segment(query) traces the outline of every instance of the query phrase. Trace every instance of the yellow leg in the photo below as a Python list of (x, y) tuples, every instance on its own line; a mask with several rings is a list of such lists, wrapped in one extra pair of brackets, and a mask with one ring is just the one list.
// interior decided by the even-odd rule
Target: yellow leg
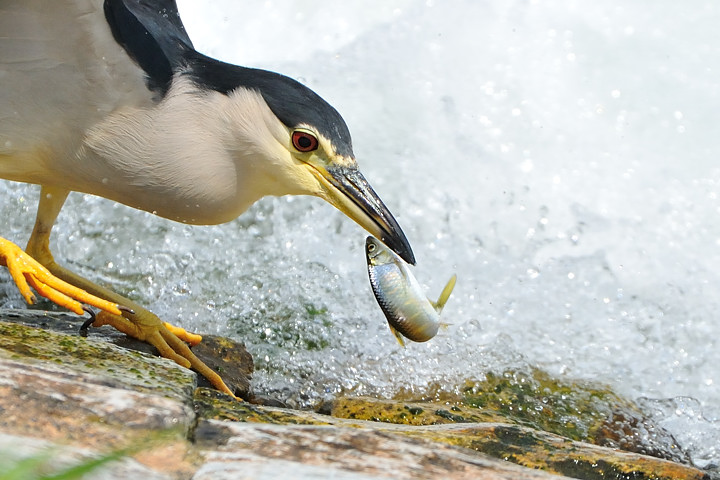
[(234, 397), (219, 375), (194, 355), (185, 342), (195, 345), (201, 341), (201, 337), (161, 321), (157, 316), (137, 304), (58, 265), (49, 250), (49, 239), (52, 227), (69, 192), (61, 189), (42, 187), (36, 222), (25, 252), (11, 242), (0, 238), (0, 265), (7, 265), (13, 278), (23, 296), (31, 305), (35, 300), (29, 287), (31, 286), (40, 294), (80, 315), (84, 313), (80, 302), (94, 306), (102, 310), (97, 317), (94, 326), (111, 325), (120, 331), (155, 346), (163, 357), (168, 358), (185, 367), (191, 367), (208, 379), (215, 388)]

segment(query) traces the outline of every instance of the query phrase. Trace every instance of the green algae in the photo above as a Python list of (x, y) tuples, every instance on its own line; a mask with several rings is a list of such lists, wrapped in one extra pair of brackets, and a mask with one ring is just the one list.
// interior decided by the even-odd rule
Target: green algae
[(403, 433), (413, 437), (470, 449), (529, 468), (538, 469), (574, 478), (589, 480), (613, 479), (622, 480), (705, 480), (709, 478), (705, 473), (693, 467), (651, 457), (599, 447), (575, 441), (556, 435), (531, 429), (520, 425), (498, 424), (477, 424), (465, 428), (435, 429), (421, 428)]
[(195, 385), (195, 375), (171, 361), (118, 347), (105, 342), (91, 340), (78, 336), (52, 332), (44, 329), (0, 321), (0, 356), (25, 363), (48, 362), (61, 366), (67, 366), (84, 373), (97, 374), (101, 372), (112, 380), (143, 392), (159, 393), (167, 397), (185, 400), (190, 397)]
[(199, 418), (240, 422), (276, 424), (313, 425), (328, 425), (332, 423), (332, 418), (310, 412), (297, 411), (286, 409), (259, 406), (235, 400), (215, 390), (204, 388), (199, 388), (195, 390), (194, 401), (195, 412)]
[(471, 408), (463, 408), (455, 406), (454, 413), (450, 413), (447, 406), (440, 404), (401, 402), (382, 400), (366, 397), (341, 397), (334, 401), (331, 411), (331, 415), (337, 418), (374, 421), (378, 422), (417, 426), (453, 423), (482, 422), (492, 422), (503, 421), (503, 417), (489, 411)]
[(621, 398), (606, 387), (582, 382), (561, 381), (536, 368), (526, 371), (506, 371), (499, 374), (487, 373), (483, 381), (467, 383), (462, 389), (462, 405), (493, 411), (498, 413), (510, 421), (537, 429), (554, 433), (575, 440), (591, 440), (596, 432), (612, 417), (612, 412), (620, 410), (630, 411), (640, 414), (639, 408), (629, 401)]
[[(621, 397), (605, 386), (588, 382), (559, 380), (536, 368), (521, 371), (510, 370), (499, 373), (487, 373), (482, 381), (469, 381), (453, 390), (456, 394), (430, 392), (430, 398), (442, 398), (442, 401), (407, 401), (407, 395), (399, 395), (400, 399), (386, 400), (362, 397), (342, 397), (334, 402), (332, 415), (340, 418), (419, 426), (453, 424), (491, 423), (515, 425), (554, 434), (567, 439), (639, 453), (686, 464), (690, 463), (689, 458), (671, 435), (648, 418), (635, 403)], [(459, 445), (512, 461), (517, 453), (511, 447), (522, 443), (524, 437), (511, 440), (473, 441), (459, 440)], [(498, 431), (505, 434), (511, 431)]]
[(457, 404), (495, 412), (503, 416), (509, 422), (556, 434), (571, 439), (648, 455), (683, 463), (690, 463), (690, 459), (670, 433), (665, 430), (648, 417), (637, 404), (614, 393), (605, 385), (583, 381), (560, 380), (537, 368), (531, 368), (522, 371), (510, 370), (498, 374), (487, 373), (484, 380), (466, 383), (460, 390), (462, 394)]
[[(637, 404), (616, 394), (606, 385), (584, 381), (561, 380), (537, 368), (528, 367), (521, 370), (511, 369), (499, 372), (487, 372), (482, 380), (469, 380), (458, 386), (432, 385), (419, 402), (414, 402), (418, 408), (432, 409), (435, 418), (426, 418), (422, 424), (475, 422), (479, 412), (496, 417), (494, 421), (521, 425), (557, 434), (572, 439), (635, 452), (686, 463), (690, 460), (671, 435), (648, 418)], [(395, 403), (412, 403), (412, 394), (400, 392), (395, 399)], [(394, 421), (388, 416), (387, 421)]]

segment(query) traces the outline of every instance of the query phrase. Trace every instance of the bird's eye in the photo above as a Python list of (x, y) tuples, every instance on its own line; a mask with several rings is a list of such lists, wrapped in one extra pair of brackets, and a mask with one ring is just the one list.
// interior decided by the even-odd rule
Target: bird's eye
[(299, 151), (304, 153), (316, 150), (318, 147), (318, 141), (316, 137), (311, 134), (307, 132), (298, 130), (292, 133), (292, 142), (294, 147)]

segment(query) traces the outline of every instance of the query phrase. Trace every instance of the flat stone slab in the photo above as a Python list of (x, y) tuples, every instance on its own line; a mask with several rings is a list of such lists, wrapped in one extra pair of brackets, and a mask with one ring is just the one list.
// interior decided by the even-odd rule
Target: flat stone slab
[[(206, 452), (206, 463), (200, 467), (192, 480), (229, 480), (233, 479), (276, 480), (280, 478), (299, 480), (326, 478), (354, 480), (389, 479), (445, 480), (476, 479), (499, 480), (560, 480), (569, 478), (517, 466), (504, 461), (439, 444), (405, 438), (384, 432), (358, 428), (327, 426), (233, 423), (207, 419), (199, 424), (196, 438), (213, 438), (213, 449)], [(222, 446), (214, 446), (217, 439), (223, 439)]]
[(185, 402), (162, 395), (105, 385), (102, 377), (69, 371), (61, 366), (49, 365), (30, 365), (21, 361), (6, 359), (0, 349), (0, 403), (3, 413), (0, 417), (0, 430), (25, 432), (39, 437), (75, 441), (81, 443), (89, 441), (119, 446), (146, 431), (177, 429), (179, 435), (186, 435), (194, 418), (191, 405)]

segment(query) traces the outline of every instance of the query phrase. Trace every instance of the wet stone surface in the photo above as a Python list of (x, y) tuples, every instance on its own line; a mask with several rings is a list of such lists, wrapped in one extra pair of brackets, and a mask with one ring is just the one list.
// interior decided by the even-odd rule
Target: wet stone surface
[[(0, 468), (10, 468), (22, 459), (50, 449), (54, 464), (66, 465), (120, 452), (122, 459), (103, 466), (93, 478), (127, 478), (140, 475), (147, 479), (324, 478), (346, 479), (425, 478), (547, 479), (552, 478), (606, 479), (711, 479), (710, 474), (691, 467), (672, 437), (652, 425), (637, 407), (604, 389), (558, 382), (541, 372), (506, 372), (459, 388), (456, 398), (386, 400), (360, 397), (337, 398), (316, 412), (275, 407), (270, 397), (254, 396), (249, 384), (253, 361), (242, 345), (209, 336), (197, 353), (253, 403), (236, 401), (209, 388), (196, 388), (196, 375), (170, 361), (130, 349), (136, 343), (109, 329), (91, 329), (87, 339), (76, 334), (81, 321), (72, 315), (2, 311), (0, 321)], [(539, 402), (545, 407), (530, 413), (525, 411)], [(631, 437), (643, 438), (630, 444)]]
[[(244, 345), (219, 336), (209, 335), (203, 335), (203, 341), (192, 349), (196, 356), (219, 374), (237, 397), (248, 400), (253, 398), (250, 382), (254, 368), (252, 356), (247, 351)], [(210, 383), (201, 375), (198, 379), (198, 385), (202, 387), (211, 387)]]

